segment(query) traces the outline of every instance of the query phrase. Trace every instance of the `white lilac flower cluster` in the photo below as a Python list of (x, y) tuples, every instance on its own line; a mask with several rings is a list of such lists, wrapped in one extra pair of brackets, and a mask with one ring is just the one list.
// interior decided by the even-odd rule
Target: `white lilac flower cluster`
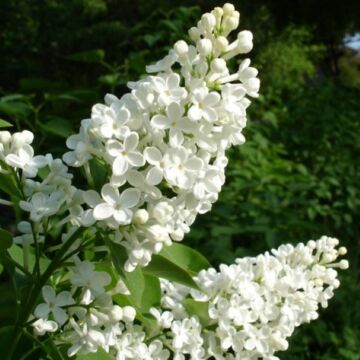
[[(20, 208), (24, 211), (29, 213), (29, 220), (32, 222), (23, 221), (18, 224), (18, 229), (22, 235), (15, 238), (16, 242), (21, 244), (25, 241), (29, 244), (33, 242), (33, 233), (34, 229), (32, 224), (36, 224), (36, 233), (41, 240), (41, 233), (45, 231), (44, 225), (49, 230), (47, 220), (54, 215), (61, 215), (65, 217), (61, 221), (55, 225), (59, 227), (71, 221), (75, 225), (81, 225), (77, 220), (79, 211), (81, 211), (82, 195), (81, 191), (72, 186), (72, 181), (73, 175), (68, 172), (67, 166), (63, 163), (61, 159), (54, 159), (51, 154), (34, 156), (34, 151), (31, 145), (33, 141), (34, 135), (28, 130), (12, 134), (7, 131), (0, 131), (0, 173), (11, 175), (11, 170), (21, 170), (21, 179), (20, 198), (22, 199), (19, 203)], [(45, 169), (43, 177), (38, 176), (39, 169)]]
[(89, 208), (83, 212), (82, 223), (86, 226), (95, 224), (113, 229), (116, 239), (127, 249), (128, 255), (126, 270), (131, 271), (137, 266), (145, 266), (150, 262), (152, 254), (157, 253), (166, 245), (171, 245), (172, 241), (181, 241), (198, 214), (206, 213), (217, 199), (225, 178), (224, 171), (227, 164), (225, 150), (232, 145), (241, 144), (245, 141), (242, 131), (246, 124), (246, 109), (250, 103), (249, 97), (257, 97), (260, 83), (255, 69), (249, 66), (251, 61), (247, 58), (241, 62), (237, 72), (230, 74), (226, 61), (239, 54), (244, 54), (252, 50), (252, 34), (248, 31), (240, 31), (232, 42), (226, 37), (239, 25), (239, 14), (231, 4), (223, 6), (203, 15), (197, 26), (189, 30), (192, 45), (179, 40), (166, 56), (155, 64), (147, 67), (147, 73), (155, 73), (139, 81), (127, 84), (132, 91), (119, 99), (113, 95), (106, 95), (105, 104), (97, 104), (93, 107), (91, 117), (82, 121), (79, 133), (68, 138), (67, 145), (71, 150), (64, 155), (64, 162), (73, 167), (84, 166), (90, 174), (89, 162), (96, 161), (109, 170), (109, 182), (103, 185), (100, 194), (93, 190), (85, 192), (84, 199)]
[[(339, 243), (337, 239), (324, 236), (319, 240), (297, 245), (282, 245), (278, 249), (253, 258), (240, 258), (231, 266), (221, 265), (219, 271), (212, 268), (200, 272), (195, 278), (200, 290), (192, 289), (161, 279), (162, 291), (161, 308), (152, 308), (150, 312), (158, 324), (151, 329), (151, 333), (136, 320), (134, 307), (113, 305), (112, 296), (119, 292), (127, 294), (127, 289), (120, 285), (110, 291), (105, 291), (105, 287), (110, 283), (110, 276), (104, 272), (95, 271), (91, 262), (77, 260), (71, 280), (72, 292), (62, 291), (57, 296), (50, 286), (43, 287), (44, 303), (38, 305), (34, 312), (37, 319), (33, 325), (37, 334), (61, 330), (58, 342), (70, 345), (68, 354), (95, 352), (101, 348), (119, 360), (135, 359), (140, 360), (170, 359), (181, 360), (187, 358), (195, 360), (209, 359), (224, 360), (262, 359), (277, 360), (276, 352), (286, 350), (288, 346), (287, 338), (292, 335), (296, 327), (317, 318), (319, 307), (326, 307), (339, 283), (336, 268), (344, 269), (349, 266), (346, 260), (337, 261), (338, 257), (346, 253), (345, 247), (336, 248)], [(206, 322), (187, 312), (185, 302), (190, 300), (206, 306), (207, 316)], [(80, 288), (81, 292), (76, 303), (72, 296)]]
[[(252, 47), (252, 33), (240, 31), (232, 42), (227, 37), (239, 25), (239, 14), (231, 4), (226, 5), (203, 15), (197, 26), (188, 31), (193, 45), (179, 40), (166, 57), (147, 68), (148, 73), (157, 73), (128, 85), (132, 91), (119, 99), (112, 95), (105, 96), (106, 105), (98, 104), (93, 107), (91, 118), (82, 121), (79, 133), (67, 139), (69, 150), (62, 159), (72, 167), (83, 167), (91, 185), (94, 162), (108, 171), (108, 182), (102, 185), (101, 194), (94, 190), (82, 191), (72, 185), (72, 176), (61, 159), (54, 159), (51, 155), (35, 156), (32, 146), (33, 135), (29, 130), (13, 134), (0, 130), (0, 173), (17, 182), (20, 209), (29, 214), (29, 220), (18, 223), (19, 236), (14, 239), (24, 250), (24, 268), (29, 273), (25, 259), (31, 243), (39, 251), (39, 244), (51, 230), (62, 230), (62, 243), (48, 249), (60, 249), (64, 267), (56, 268), (56, 275), (48, 277), (42, 291), (43, 302), (35, 307), (31, 323), (36, 334), (56, 333), (56, 344), (68, 344), (68, 355), (93, 352), (102, 349), (118, 360), (136, 359), (141, 360), (160, 359), (193, 360), (277, 359), (274, 353), (287, 348), (287, 339), (296, 327), (317, 317), (319, 305), (325, 307), (339, 284), (335, 268), (347, 268), (347, 261), (336, 262), (337, 257), (346, 253), (344, 248), (335, 249), (339, 241), (328, 237), (295, 246), (287, 245), (255, 258), (238, 259), (234, 265), (201, 271), (194, 279), (200, 290), (195, 290), (161, 279), (162, 293), (160, 308), (149, 309), (154, 327), (150, 329), (143, 317), (134, 307), (117, 305), (115, 295), (128, 296), (129, 291), (121, 280), (114, 287), (109, 273), (96, 268), (96, 262), (80, 260), (81, 238), (72, 238), (81, 229), (91, 238), (103, 233), (126, 248), (128, 256), (124, 269), (131, 272), (138, 266), (147, 266), (152, 256), (174, 241), (181, 241), (198, 214), (209, 211), (224, 182), (224, 171), (227, 164), (226, 148), (244, 142), (242, 131), (246, 124), (246, 109), (250, 103), (248, 97), (256, 97), (259, 89), (257, 74), (247, 58), (241, 62), (237, 72), (230, 74), (226, 61), (237, 55), (249, 52)], [(186, 305), (190, 302), (202, 308), (205, 319), (192, 313)], [(102, 244), (96, 248), (106, 256), (99, 261), (108, 261), (108, 248)], [(12, 205), (11, 201), (0, 199), (0, 205)]]

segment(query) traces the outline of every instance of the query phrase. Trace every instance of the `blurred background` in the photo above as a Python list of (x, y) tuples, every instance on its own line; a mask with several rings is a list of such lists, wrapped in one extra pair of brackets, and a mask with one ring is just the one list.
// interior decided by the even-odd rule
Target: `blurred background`
[[(254, 31), (255, 48), (250, 56), (254, 65), (259, 69), (262, 82), (261, 95), (251, 106), (248, 125), (245, 131), (246, 145), (229, 150), (230, 163), (227, 172), (227, 183), (211, 213), (199, 217), (185, 241), (207, 255), (214, 265), (232, 262), (236, 257), (254, 255), (285, 243), (295, 243), (317, 238), (324, 234), (338, 237), (349, 250), (350, 269), (341, 275), (342, 285), (328, 309), (322, 313), (319, 320), (300, 328), (290, 342), (290, 351), (278, 355), (282, 359), (360, 360), (360, 217), (360, 1), (282, 0), (241, 0), (233, 3), (241, 13), (241, 28)], [(91, 105), (102, 100), (105, 93), (112, 92), (119, 96), (126, 92), (126, 81), (138, 79), (145, 71), (145, 65), (162, 57), (177, 39), (187, 39), (186, 30), (195, 24), (201, 13), (223, 3), (218, 1), (140, 0), (9, 0), (0, 2), (0, 119), (13, 124), (13, 130), (29, 129), (36, 133), (35, 147), (38, 152), (51, 152), (58, 156), (65, 150), (65, 138), (77, 130), (80, 120), (89, 116)]]

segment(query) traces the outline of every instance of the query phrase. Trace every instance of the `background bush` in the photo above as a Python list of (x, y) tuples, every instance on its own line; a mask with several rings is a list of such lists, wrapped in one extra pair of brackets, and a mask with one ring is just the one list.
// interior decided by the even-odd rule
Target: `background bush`
[[(242, 11), (243, 26), (253, 31), (255, 36), (255, 48), (251, 58), (261, 72), (262, 95), (251, 107), (246, 135), (247, 144), (230, 150), (226, 184), (212, 212), (199, 217), (186, 241), (206, 254), (215, 266), (220, 262), (231, 262), (235, 257), (254, 255), (286, 242), (296, 243), (325, 234), (339, 237), (349, 250), (350, 270), (341, 276), (343, 283), (330, 306), (315, 323), (299, 329), (291, 341), (290, 351), (279, 355), (281, 359), (344, 359), (353, 360), (360, 359), (359, 215), (360, 211), (360, 87), (359, 54), (343, 47), (342, 40), (345, 35), (359, 30), (360, 13), (358, 1), (329, 1), (324, 8), (321, 1), (276, 1), (244, 0), (235, 5)], [(12, 124), (14, 131), (27, 128), (36, 133), (36, 151), (60, 154), (65, 150), (65, 138), (78, 128), (80, 120), (89, 115), (91, 105), (101, 100), (106, 92), (113, 92), (120, 96), (126, 91), (126, 82), (144, 75), (145, 65), (164, 55), (174, 41), (186, 37), (185, 32), (198, 18), (202, 11), (209, 10), (218, 3), (213, 1), (117, 0), (76, 0), (69, 2), (58, 0), (9, 0), (0, 3), (0, 118)], [(12, 294), (7, 291), (8, 276), (2, 272), (0, 287), (1, 294), (0, 319), (6, 319), (6, 305), (12, 301)], [(14, 215), (0, 207), (2, 225), (14, 231)]]

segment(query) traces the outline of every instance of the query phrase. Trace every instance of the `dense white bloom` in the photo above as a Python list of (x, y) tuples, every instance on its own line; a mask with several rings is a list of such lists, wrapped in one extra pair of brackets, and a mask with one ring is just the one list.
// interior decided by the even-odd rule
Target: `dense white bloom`
[[(85, 196), (86, 202), (75, 208), (80, 215), (73, 221), (90, 227), (99, 222), (117, 234), (128, 253), (126, 269), (131, 270), (138, 266), (147, 266), (153, 254), (159, 252), (164, 245), (170, 245), (172, 241), (181, 241), (198, 214), (202, 214), (210, 210), (217, 198), (225, 179), (226, 149), (233, 145), (242, 144), (245, 140), (242, 131), (246, 124), (246, 110), (250, 103), (249, 97), (256, 97), (259, 89), (257, 71), (251, 67), (248, 58), (241, 62), (238, 71), (231, 73), (225, 60), (247, 52), (252, 49), (252, 34), (248, 31), (239, 32), (236, 40), (230, 43), (227, 37), (239, 25), (239, 13), (227, 4), (222, 8), (216, 8), (210, 13), (204, 14), (198, 24), (189, 32), (192, 43), (179, 40), (164, 58), (146, 68), (150, 75), (138, 81), (128, 83), (130, 92), (119, 98), (113, 95), (106, 95), (104, 104), (97, 104), (92, 108), (91, 117), (82, 121), (79, 133), (70, 137), (67, 142), (70, 151), (64, 155), (64, 161), (71, 166), (84, 166), (86, 173), (91, 177), (91, 167), (88, 162), (95, 157), (108, 171), (109, 184), (102, 184), (101, 199), (92, 193), (90, 202), (88, 191)], [(152, 211), (161, 203), (173, 204), (172, 220), (165, 224), (161, 217), (152, 216)], [(149, 217), (140, 224), (135, 214), (139, 210), (147, 210)]]
[[(97, 104), (92, 108), (91, 117), (82, 121), (79, 133), (69, 137), (66, 143), (70, 150), (62, 158), (69, 166), (83, 166), (90, 188), (83, 192), (72, 184), (72, 176), (62, 161), (49, 155), (35, 156), (31, 144), (34, 136), (28, 131), (12, 134), (0, 131), (0, 171), (13, 174), (12, 167), (22, 185), (20, 208), (29, 214), (30, 222), (19, 222), (20, 236), (15, 240), (25, 248), (33, 242), (36, 246), (50, 234), (60, 232), (63, 243), (46, 249), (53, 252), (59, 246), (69, 245), (61, 255), (64, 262), (61, 271), (57, 270), (42, 289), (42, 301), (35, 307), (33, 327), (36, 335), (57, 332), (56, 344), (67, 344), (69, 357), (81, 353), (94, 353), (100, 348), (116, 360), (214, 359), (218, 360), (263, 359), (276, 360), (274, 353), (288, 349), (287, 339), (299, 325), (317, 319), (319, 307), (326, 307), (339, 283), (336, 268), (344, 269), (349, 266), (346, 260), (337, 261), (338, 256), (346, 254), (346, 248), (337, 248), (338, 240), (328, 237), (295, 246), (285, 245), (257, 257), (238, 259), (232, 264), (200, 271), (193, 279), (197, 285), (197, 290), (161, 278), (156, 304), (147, 307), (146, 288), (147, 273), (141, 271), (124, 275), (122, 268), (129, 272), (149, 264), (153, 256), (174, 241), (181, 241), (198, 215), (209, 211), (225, 181), (226, 148), (245, 141), (242, 131), (246, 124), (246, 110), (250, 103), (249, 97), (257, 97), (260, 83), (249, 59), (243, 60), (236, 72), (232, 73), (225, 60), (252, 50), (253, 38), (249, 31), (240, 31), (232, 43), (226, 37), (239, 26), (240, 15), (230, 3), (202, 16), (196, 27), (189, 30), (192, 43), (179, 40), (165, 58), (146, 68), (150, 75), (139, 81), (128, 83), (130, 92), (119, 98), (109, 94), (105, 97), (105, 104)], [(102, 184), (92, 173), (95, 164), (101, 166), (107, 177)], [(83, 253), (86, 260), (80, 260), (82, 249), (91, 245), (91, 251)], [(34, 178), (41, 167), (45, 167), (44, 177)], [(122, 247), (126, 253), (114, 253), (113, 248)], [(121, 275), (112, 271), (112, 261)], [(107, 240), (112, 245), (110, 258)], [(194, 311), (198, 306), (202, 309), (201, 314)]]

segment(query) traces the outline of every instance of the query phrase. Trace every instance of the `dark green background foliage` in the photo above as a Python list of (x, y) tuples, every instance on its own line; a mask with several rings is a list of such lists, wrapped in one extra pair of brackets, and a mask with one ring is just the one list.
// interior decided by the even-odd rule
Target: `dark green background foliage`
[[(199, 217), (185, 241), (206, 254), (215, 266), (220, 262), (231, 262), (237, 256), (255, 255), (286, 242), (295, 243), (317, 238), (323, 234), (339, 237), (349, 250), (350, 269), (341, 275), (342, 285), (328, 309), (321, 313), (320, 320), (300, 328), (291, 340), (289, 352), (279, 354), (281, 359), (360, 360), (360, 289), (359, 285), (360, 193), (360, 55), (342, 45), (343, 36), (360, 30), (360, 1), (326, 1), (244, 0), (235, 4), (241, 11), (242, 26), (253, 31), (255, 36), (255, 48), (251, 56), (262, 80), (261, 96), (250, 108), (246, 145), (230, 150), (226, 184), (211, 213)], [(92, 104), (101, 100), (106, 92), (124, 94), (127, 80), (135, 80), (144, 74), (145, 65), (164, 55), (173, 42), (186, 36), (186, 30), (195, 23), (201, 12), (221, 3), (213, 1), (117, 0), (9, 0), (0, 2), (0, 118), (13, 124), (13, 131), (28, 128), (36, 133), (36, 151), (60, 154), (65, 150), (64, 139), (78, 128), (80, 120), (88, 116)], [(2, 226), (11, 217), (1, 208)], [(10, 296), (1, 300), (12, 301)]]

